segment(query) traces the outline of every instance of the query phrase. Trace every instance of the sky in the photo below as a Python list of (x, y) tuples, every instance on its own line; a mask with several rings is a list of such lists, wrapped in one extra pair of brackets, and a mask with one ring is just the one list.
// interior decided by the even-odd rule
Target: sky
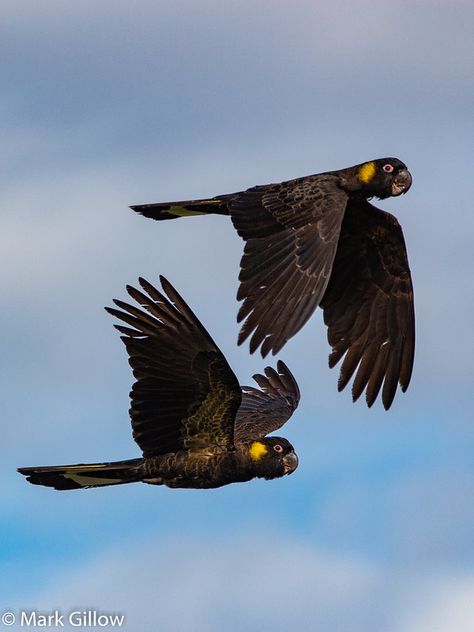
[[(336, 632), (468, 632), (474, 617), (474, 447), (472, 314), (474, 309), (472, 180), (474, 8), (468, 0), (327, 2), (143, 0), (64, 3), (3, 0), (0, 30), (0, 92), (2, 229), (0, 237), (2, 440), (0, 448), (0, 615), (11, 612), (17, 620), (8, 629), (20, 630), (21, 611), (123, 613), (127, 630), (283, 632), (291, 627)], [(326, 333), (319, 310), (279, 355), (293, 371), (303, 392), (300, 407), (280, 433), (293, 443), (301, 461), (296, 473), (279, 481), (254, 481), (213, 490), (174, 490), (139, 484), (62, 493), (30, 485), (15, 470), (20, 466), (103, 461), (140, 456), (131, 436), (128, 412), (131, 375), (125, 350), (104, 309), (141, 275), (156, 284), (161, 273), (175, 285), (216, 340), (243, 385), (275, 359), (266, 360), (237, 345), (237, 281), (242, 245), (227, 217), (199, 217), (156, 224), (129, 211), (130, 204), (210, 196), (348, 166), (382, 156), (397, 156), (409, 166), (414, 184), (407, 195), (379, 203), (403, 225), (415, 290), (417, 341), (414, 375), (407, 393), (398, 394), (389, 413), (378, 402), (370, 409), (337, 390), (337, 369), (328, 370)]]

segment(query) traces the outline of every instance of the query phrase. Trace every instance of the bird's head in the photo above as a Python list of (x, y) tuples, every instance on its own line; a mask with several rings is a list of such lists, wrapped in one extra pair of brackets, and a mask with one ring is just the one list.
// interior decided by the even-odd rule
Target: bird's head
[(356, 171), (357, 184), (364, 196), (371, 197), (373, 196), (382, 199), (393, 196), (397, 196), (408, 191), (412, 183), (412, 177), (405, 164), (396, 158), (384, 158), (367, 162), (357, 166)]
[(247, 454), (258, 477), (269, 479), (281, 477), (287, 474), (291, 474), (298, 466), (298, 458), (294, 451), (293, 447), (287, 439), (279, 437), (272, 437), (263, 438), (249, 443), (247, 449)]

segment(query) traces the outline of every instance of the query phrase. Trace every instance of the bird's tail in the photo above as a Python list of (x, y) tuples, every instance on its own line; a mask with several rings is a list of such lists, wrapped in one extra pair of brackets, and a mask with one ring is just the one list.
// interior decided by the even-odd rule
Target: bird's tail
[(159, 220), (173, 219), (181, 217), (209, 214), (229, 215), (227, 200), (233, 196), (227, 195), (215, 198), (207, 199), (192, 200), (138, 205), (133, 205), (130, 208), (148, 218)]
[(113, 485), (141, 481), (141, 476), (135, 469), (141, 464), (142, 458), (129, 460), (106, 463), (71, 465), (47, 467), (33, 467), (19, 468), (18, 472), (26, 476), (28, 481), (36, 485), (52, 487), (58, 490), (65, 490)]

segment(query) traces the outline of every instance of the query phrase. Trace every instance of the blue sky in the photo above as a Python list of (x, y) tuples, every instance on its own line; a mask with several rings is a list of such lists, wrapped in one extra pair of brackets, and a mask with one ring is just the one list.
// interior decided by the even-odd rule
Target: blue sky
[[(126, 629), (181, 631), (287, 630), (289, 626), (335, 631), (440, 632), (469, 630), (474, 616), (474, 416), (472, 412), (473, 219), (472, 207), (473, 11), (471, 2), (308, 2), (190, 1), (12, 2), (3, 3), (0, 29), (2, 230), (0, 235), (2, 428), (0, 505), (0, 611), (95, 609), (126, 614)], [(128, 211), (128, 204), (214, 195), (393, 155), (407, 163), (415, 181), (408, 195), (380, 204), (398, 217), (404, 229), (415, 286), (417, 337), (415, 369), (408, 393), (398, 395), (391, 410), (351, 403), (349, 392), (336, 393), (337, 370), (328, 370), (326, 335), (319, 312), (280, 353), (301, 383), (302, 404), (282, 434), (293, 442), (301, 460), (297, 473), (280, 481), (259, 481), (206, 492), (171, 490), (142, 485), (64, 493), (30, 486), (14, 471), (17, 466), (109, 460), (136, 457), (127, 414), (131, 376), (124, 349), (103, 306), (125, 296), (125, 286), (141, 275), (153, 282), (163, 273), (183, 294), (222, 349), (243, 384), (268, 363), (236, 346), (237, 278), (242, 244), (226, 218), (207, 217), (156, 224)]]

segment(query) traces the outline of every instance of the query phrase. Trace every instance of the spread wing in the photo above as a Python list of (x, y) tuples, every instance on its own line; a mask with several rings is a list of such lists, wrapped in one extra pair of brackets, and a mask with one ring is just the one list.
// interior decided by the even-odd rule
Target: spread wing
[(270, 367), (265, 367), (265, 375), (258, 374), (253, 376), (255, 380), (262, 390), (249, 386), (242, 386), (242, 402), (238, 411), (235, 426), (235, 442), (249, 441), (261, 438), (283, 426), (292, 415), (298, 405), (300, 397), (299, 389), (295, 379), (289, 369), (281, 360), (277, 362), (277, 371)]
[(402, 229), (395, 217), (378, 209), (365, 201), (351, 201), (348, 205), (342, 228), (330, 282), (321, 303), (324, 313), (324, 320), (328, 328), (328, 339), (332, 349), (328, 363), (332, 367), (345, 355), (341, 367), (338, 387), (341, 391), (355, 374), (352, 390), (354, 402), (366, 388), (366, 402), (371, 407), (382, 387), (382, 399), (385, 409), (390, 408), (399, 383), (403, 392), (409, 385), (414, 361), (415, 327), (413, 288)]
[(254, 352), (260, 345), (263, 358), (270, 352), (276, 354), (285, 344), (306, 322), (319, 304), (328, 283), (336, 250), (341, 224), (348, 197), (346, 193), (336, 185), (337, 179), (335, 175), (325, 174), (306, 177), (280, 184), (256, 187), (236, 196), (228, 202), (232, 220), (239, 234), (246, 242), (241, 264), (240, 283), (237, 298), (243, 301), (238, 316), (238, 322), (244, 321), (238, 340), (239, 345), (250, 336), (250, 351)]
[(189, 307), (166, 279), (160, 277), (165, 296), (144, 279), (139, 279), (143, 292), (127, 285), (128, 294), (144, 309), (117, 300), (113, 301), (119, 309), (106, 308), (108, 312), (125, 322), (128, 326), (114, 325), (122, 334), (136, 382), (132, 386), (130, 412), (134, 438), (146, 457), (185, 449), (194, 450), (228, 450), (233, 444), (235, 417), (241, 401), (241, 389), (236, 377), (219, 349)]

